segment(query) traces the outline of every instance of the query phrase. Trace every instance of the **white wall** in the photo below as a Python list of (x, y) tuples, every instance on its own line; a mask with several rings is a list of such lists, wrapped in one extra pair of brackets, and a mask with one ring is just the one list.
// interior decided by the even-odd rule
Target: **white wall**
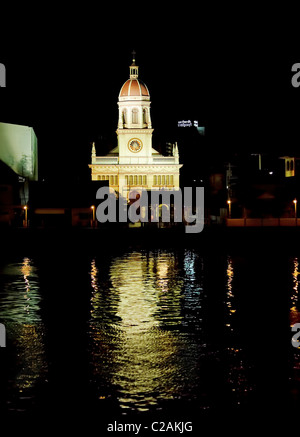
[(19, 175), (27, 177), (31, 180), (38, 180), (38, 168), (37, 145), (37, 139), (32, 127), (4, 123), (0, 123), (0, 159)]

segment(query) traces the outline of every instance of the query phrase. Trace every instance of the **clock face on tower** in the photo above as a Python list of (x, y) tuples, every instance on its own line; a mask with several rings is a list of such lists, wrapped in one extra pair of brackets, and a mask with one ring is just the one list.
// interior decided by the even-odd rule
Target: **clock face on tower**
[(134, 139), (130, 139), (128, 143), (128, 147), (130, 151), (135, 153), (139, 152), (142, 148), (143, 145), (141, 140), (137, 138), (132, 138)]

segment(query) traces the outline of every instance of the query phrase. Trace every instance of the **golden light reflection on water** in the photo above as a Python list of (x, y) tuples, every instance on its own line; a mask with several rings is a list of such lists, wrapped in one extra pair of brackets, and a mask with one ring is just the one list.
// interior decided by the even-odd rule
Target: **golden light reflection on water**
[(91, 263), (91, 273), (90, 271), (91, 277), (91, 285), (95, 293), (96, 292), (98, 291), (97, 281), (98, 269), (97, 269), (95, 260), (93, 259)]
[(119, 296), (118, 309), (116, 314), (120, 319), (121, 326), (128, 336), (134, 333), (148, 330), (154, 326), (158, 326), (159, 322), (155, 318), (155, 314), (158, 308), (158, 291), (151, 282), (145, 282), (145, 266), (146, 260), (142, 258), (141, 253), (134, 253), (125, 259), (117, 259), (112, 263), (110, 273), (112, 287), (118, 292)]
[(47, 374), (47, 370), (48, 368), (45, 354), (43, 336), (44, 338), (44, 333), (43, 326), (23, 324), (15, 327), (16, 348), (18, 352), (18, 366), (19, 370), (14, 381), (14, 386), (21, 393), (33, 387), (38, 380), (43, 380)]
[(2, 277), (6, 279), (4, 285), (0, 291), (0, 308), (1, 320), (5, 324), (8, 336), (13, 339), (17, 357), (16, 368), (16, 375), (11, 381), (11, 393), (14, 393), (16, 389), (20, 394), (32, 388), (38, 380), (44, 379), (47, 372), (47, 365), (45, 353), (44, 336), (44, 327), (41, 321), (40, 310), (41, 297), (38, 279), (37, 270), (32, 259), (26, 257), (19, 263), (15, 263), (7, 264), (1, 271)]
[(225, 302), (226, 308), (225, 321), (225, 325), (229, 332), (226, 351), (228, 359), (225, 375), (228, 386), (231, 391), (231, 395), (236, 405), (240, 405), (243, 401), (249, 395), (253, 388), (248, 379), (248, 371), (251, 366), (250, 362), (245, 365), (245, 356), (239, 339), (239, 324), (235, 318), (238, 307), (234, 297), (238, 294), (234, 281), (236, 265), (233, 256), (227, 256), (226, 273), (226, 297)]
[(25, 287), (27, 294), (30, 290), (30, 286), (29, 277), (32, 272), (32, 267), (30, 263), (30, 259), (26, 257), (25, 257), (22, 264), (21, 271), (23, 275), (25, 283)]
[(227, 268), (226, 272), (227, 276), (226, 293), (226, 305), (227, 309), (226, 326), (227, 327), (229, 328), (231, 332), (233, 331), (232, 324), (232, 317), (236, 310), (233, 305), (234, 297), (233, 290), (233, 286), (232, 284), (234, 276), (234, 271), (232, 258), (229, 255), (227, 258)]
[(300, 321), (299, 300), (299, 274), (300, 276), (299, 267), (299, 262), (298, 257), (294, 257), (292, 264), (292, 276), (293, 286), (291, 298), (290, 315), (290, 324), (291, 326)]
[[(144, 411), (154, 406), (161, 400), (172, 399), (180, 394), (185, 385), (195, 386), (197, 380), (195, 359), (191, 339), (187, 344), (185, 335), (180, 335), (178, 328), (182, 321), (183, 279), (174, 268), (177, 261), (175, 256), (162, 252), (144, 254), (140, 252), (134, 252), (112, 260), (109, 270), (108, 290), (99, 287), (96, 282), (101, 272), (96, 266), (94, 259), (91, 263), (91, 283), (92, 289), (90, 334), (92, 338), (92, 365), (95, 378), (99, 373), (105, 378), (109, 377), (111, 386), (117, 387), (119, 403), (125, 411), (129, 408)], [(105, 295), (110, 295), (110, 319), (101, 306), (107, 304)], [(166, 330), (171, 326), (175, 327), (174, 331)], [(99, 393), (99, 398), (103, 399), (103, 393)], [(114, 320), (113, 324), (108, 321)]]

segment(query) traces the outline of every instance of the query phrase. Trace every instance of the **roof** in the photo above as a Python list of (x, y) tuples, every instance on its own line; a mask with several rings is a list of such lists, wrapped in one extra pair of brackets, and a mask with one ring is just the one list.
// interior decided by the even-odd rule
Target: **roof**
[(151, 98), (150, 97), (149, 91), (146, 85), (140, 80), (136, 78), (132, 79), (128, 79), (123, 85), (120, 91), (119, 98), (122, 97), (147, 97)]

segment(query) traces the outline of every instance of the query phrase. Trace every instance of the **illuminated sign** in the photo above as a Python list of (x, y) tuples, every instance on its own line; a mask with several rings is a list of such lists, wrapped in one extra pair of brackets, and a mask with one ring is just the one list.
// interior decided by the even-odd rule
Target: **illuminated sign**
[(192, 120), (180, 120), (182, 121), (178, 121), (178, 127), (193, 127), (193, 126), (198, 128), (198, 120), (190, 121)]
[(198, 121), (191, 122), (193, 121), (189, 120), (180, 120), (182, 121), (178, 121), (178, 127), (189, 127), (196, 126), (197, 128), (198, 124)]
[(178, 121), (178, 127), (196, 127), (200, 135), (204, 135), (205, 133), (205, 127), (199, 127), (199, 123), (198, 120), (190, 121), (192, 120), (180, 120), (182, 121)]

